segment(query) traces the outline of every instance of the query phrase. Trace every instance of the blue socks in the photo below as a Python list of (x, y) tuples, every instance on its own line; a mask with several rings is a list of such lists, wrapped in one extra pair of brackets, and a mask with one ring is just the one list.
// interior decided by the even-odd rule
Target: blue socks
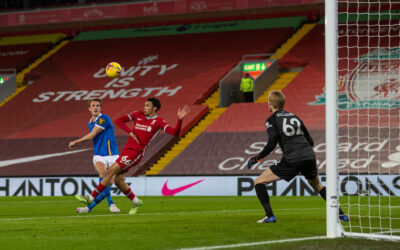
[(97, 196), (96, 198), (88, 207), (90, 212), (98, 203), (96, 202)]
[[(92, 203), (88, 206), (89, 210), (90, 211), (105, 198), (107, 199), (108, 205), (109, 206), (114, 203), (111, 197), (111, 189), (109, 184), (95, 199)], [(99, 182), (101, 182), (103, 178), (101, 176), (99, 179)]]
[(106, 200), (107, 198), (108, 206), (109, 206), (113, 204), (114, 204), (114, 203), (111, 197), (111, 188), (109, 184), (106, 189), (102, 191), (105, 193)]

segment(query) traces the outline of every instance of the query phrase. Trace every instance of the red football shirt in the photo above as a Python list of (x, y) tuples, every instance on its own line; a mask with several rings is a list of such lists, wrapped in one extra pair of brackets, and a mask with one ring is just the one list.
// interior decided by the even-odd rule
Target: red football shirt
[[(140, 144), (131, 137), (129, 137), (128, 142), (125, 144), (124, 149), (127, 148), (142, 151), (144, 150), (146, 146), (157, 133), (161, 130), (167, 133), (177, 136), (179, 133), (181, 126), (181, 120), (178, 120), (178, 124), (175, 128), (171, 127), (165, 120), (157, 116), (149, 117), (146, 116), (143, 111), (135, 111), (125, 116), (118, 118), (115, 122), (120, 128), (124, 130), (128, 133), (132, 132), (136, 135), (140, 142)], [(126, 126), (124, 122), (134, 121), (133, 127), (131, 131)]]

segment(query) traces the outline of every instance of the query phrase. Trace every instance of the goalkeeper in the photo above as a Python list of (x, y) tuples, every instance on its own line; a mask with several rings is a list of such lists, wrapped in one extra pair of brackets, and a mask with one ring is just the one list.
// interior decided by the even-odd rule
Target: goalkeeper
[[(269, 139), (267, 144), (263, 150), (256, 156), (251, 158), (248, 162), (248, 168), (260, 161), (270, 153), (275, 148), (278, 143), (282, 150), (283, 154), (283, 158), (265, 170), (255, 181), (255, 187), (258, 198), (266, 213), (266, 217), (258, 221), (258, 223), (275, 223), (276, 219), (274, 215), (270, 204), (269, 197), (266, 186), (269, 183), (283, 179), (289, 181), (294, 178), (297, 174), (302, 173), (314, 190), (318, 191), (322, 198), (326, 201), (326, 189), (320, 182), (316, 165), (316, 159), (315, 154), (312, 148), (314, 143), (311, 137), (301, 119), (294, 114), (283, 110), (285, 103), (285, 95), (280, 91), (270, 91), (268, 99), (268, 105), (269, 109), (273, 114), (267, 119), (265, 124)], [(349, 221), (348, 215), (347, 217), (339, 207), (339, 218), (344, 221)]]

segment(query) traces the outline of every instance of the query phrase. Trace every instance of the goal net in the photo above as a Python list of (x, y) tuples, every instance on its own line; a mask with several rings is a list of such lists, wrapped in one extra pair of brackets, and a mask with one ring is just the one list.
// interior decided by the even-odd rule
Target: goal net
[(344, 236), (373, 238), (380, 239), (400, 240), (400, 20), (400, 4), (398, 0), (382, 0), (378, 1), (368, 0), (337, 0), (337, 22), (336, 75), (337, 87), (336, 98), (337, 116), (336, 120), (337, 124), (337, 191), (340, 206), (350, 218), (350, 222), (338, 222)]

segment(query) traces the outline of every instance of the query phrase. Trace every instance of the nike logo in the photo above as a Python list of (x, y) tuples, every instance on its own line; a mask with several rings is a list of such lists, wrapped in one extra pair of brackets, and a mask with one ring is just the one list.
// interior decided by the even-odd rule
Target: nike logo
[(172, 196), (187, 189), (204, 181), (206, 179), (202, 179), (202, 180), (197, 181), (193, 183), (183, 186), (173, 189), (168, 188), (167, 184), (168, 182), (168, 180), (165, 182), (162, 188), (162, 195), (165, 196)]
[(14, 159), (10, 160), (6, 160), (0, 161), (0, 167), (4, 167), (12, 165), (17, 164), (35, 161), (61, 156), (71, 154), (77, 153), (89, 150), (91, 150), (91, 148), (87, 148), (89, 149), (83, 149), (58, 153), (48, 154), (33, 156), (21, 158)]

